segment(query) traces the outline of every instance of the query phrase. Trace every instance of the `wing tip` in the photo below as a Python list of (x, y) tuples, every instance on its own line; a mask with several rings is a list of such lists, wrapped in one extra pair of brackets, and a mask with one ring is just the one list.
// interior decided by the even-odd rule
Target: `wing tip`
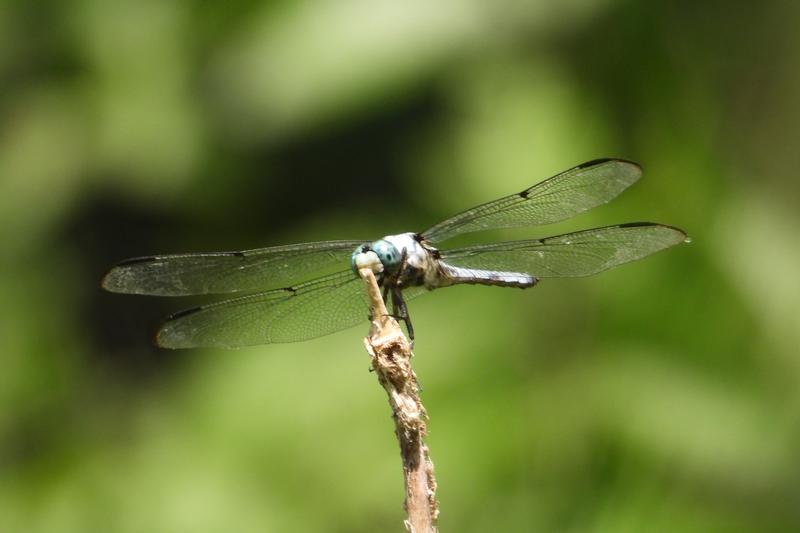
[(100, 282), (100, 287), (108, 292), (119, 293), (126, 293), (120, 281), (121, 277), (120, 274), (121, 270), (118, 264), (109, 270), (102, 278)]
[(152, 340), (153, 344), (159, 348), (173, 350), (181, 348), (181, 346), (173, 345), (166, 339), (164, 337), (162, 330), (159, 329), (153, 336)]
[(141, 294), (141, 291), (133, 290), (125, 283), (126, 278), (131, 274), (133, 266), (142, 264), (151, 263), (157, 260), (158, 256), (145, 256), (143, 257), (135, 257), (121, 261), (114, 265), (102, 278), (100, 284), (101, 288), (110, 292), (118, 293), (137, 294)]
[(176, 335), (176, 329), (170, 325), (180, 319), (191, 315), (203, 310), (205, 306), (196, 306), (190, 308), (184, 309), (171, 314), (163, 321), (153, 336), (153, 342), (157, 347), (168, 349), (177, 349), (194, 347), (194, 345), (183, 342), (183, 335)]
[(194, 346), (186, 346), (175, 343), (173, 343), (170, 339), (163, 337), (161, 330), (154, 335), (153, 340), (153, 344), (157, 347), (161, 349), (174, 350), (190, 348)]
[(617, 226), (622, 228), (631, 227), (653, 227), (653, 226), (665, 229), (674, 232), (679, 239), (676, 240), (675, 245), (684, 243), (688, 244), (692, 242), (692, 238), (682, 229), (678, 227), (666, 224), (651, 222), (632, 222), (620, 224)]

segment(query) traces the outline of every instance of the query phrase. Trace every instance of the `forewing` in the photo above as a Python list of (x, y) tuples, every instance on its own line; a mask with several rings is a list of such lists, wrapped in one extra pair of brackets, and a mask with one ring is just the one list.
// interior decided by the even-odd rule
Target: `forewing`
[(136, 258), (124, 261), (111, 269), (103, 280), (102, 285), (105, 289), (114, 292), (166, 296), (178, 296), (202, 294), (216, 294), (269, 289), (288, 285), (316, 274), (320, 274), (349, 265), (350, 255), (363, 241), (327, 241), (231, 252), (165, 255)]
[(636, 163), (619, 159), (601, 159), (588, 162), (563, 172), (516, 194), (510, 195), (465, 211), (438, 224), (421, 235), (430, 242), (440, 242), (460, 234), (491, 229), (549, 224), (572, 217), (582, 212), (611, 200), (641, 177), (641, 169)]
[(503, 271), (523, 272), (539, 278), (588, 276), (622, 264), (637, 260), (662, 250), (686, 241), (686, 234), (678, 228), (650, 223), (634, 223), (587, 230), (541, 239), (508, 242), (474, 246), (441, 252), (442, 260), (453, 265), (468, 268)]
[(167, 348), (216, 347), (230, 348), (263, 344), (302, 341), (342, 330), (362, 322), (367, 323), (369, 311), (364, 282), (351, 271), (347, 270), (295, 286), (227, 300), (177, 313), (165, 321), (156, 336), (157, 345)]

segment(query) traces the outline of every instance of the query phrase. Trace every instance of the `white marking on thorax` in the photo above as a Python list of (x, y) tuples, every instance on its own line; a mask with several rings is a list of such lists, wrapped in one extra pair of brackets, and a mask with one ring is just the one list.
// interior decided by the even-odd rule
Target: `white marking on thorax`
[(408, 233), (386, 236), (382, 238), (394, 245), (401, 254), (405, 249), (406, 257), (406, 266), (423, 273), (424, 285), (429, 288), (438, 287), (439, 275), (435, 260), (429, 251), (424, 248), (417, 240), (414, 233)]

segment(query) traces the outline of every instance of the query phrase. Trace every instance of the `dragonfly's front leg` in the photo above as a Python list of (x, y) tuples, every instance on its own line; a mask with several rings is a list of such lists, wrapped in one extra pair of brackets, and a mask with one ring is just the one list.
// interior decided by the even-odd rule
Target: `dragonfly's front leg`
[(401, 320), (405, 323), (408, 333), (409, 338), (413, 347), (414, 336), (414, 332), (406, 304), (402, 295), (401, 289), (398, 287), (393, 287), (392, 292), (393, 314), (396, 319)]
[(395, 280), (391, 287), (393, 313), (393, 317), (398, 320), (402, 320), (405, 324), (412, 347), (413, 347), (414, 335), (413, 328), (401, 290), (403, 277), (408, 265), (408, 250), (404, 247), (401, 254), (401, 259)]
[(387, 285), (388, 286), (384, 286), (382, 295), (385, 306), (388, 302), (389, 290), (389, 286)]

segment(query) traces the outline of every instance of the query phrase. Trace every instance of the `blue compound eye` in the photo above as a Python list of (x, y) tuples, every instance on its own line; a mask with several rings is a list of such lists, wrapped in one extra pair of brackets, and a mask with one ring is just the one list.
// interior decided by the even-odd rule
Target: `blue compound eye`
[(377, 255), (381, 262), (387, 270), (395, 270), (401, 264), (401, 254), (393, 244), (386, 240), (382, 239), (374, 242), (372, 245), (372, 249)]

